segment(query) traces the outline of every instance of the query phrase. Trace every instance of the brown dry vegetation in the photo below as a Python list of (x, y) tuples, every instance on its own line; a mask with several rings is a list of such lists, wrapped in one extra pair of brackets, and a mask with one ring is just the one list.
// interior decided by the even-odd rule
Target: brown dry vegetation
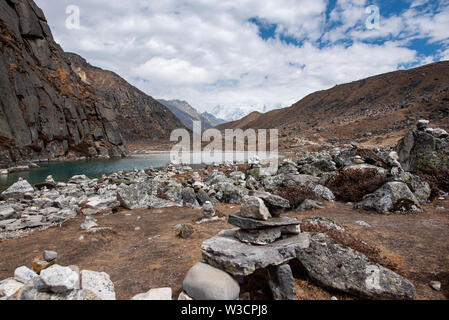
[(300, 187), (279, 187), (274, 193), (279, 196), (289, 201), (291, 209), (292, 208), (297, 208), (303, 201), (308, 199), (311, 200), (319, 200), (319, 198), (315, 193)]
[(376, 169), (360, 170), (362, 169), (351, 169), (342, 171), (336, 176), (332, 178), (328, 181), (327, 186), (334, 194), (338, 200), (346, 202), (358, 202), (362, 200), (365, 195), (372, 193), (378, 189), (387, 182), (386, 176), (379, 174)]

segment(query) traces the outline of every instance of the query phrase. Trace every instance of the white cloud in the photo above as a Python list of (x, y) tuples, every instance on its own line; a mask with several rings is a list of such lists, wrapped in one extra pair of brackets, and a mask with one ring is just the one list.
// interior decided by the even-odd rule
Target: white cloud
[[(422, 36), (429, 37), (433, 41), (447, 41), (449, 9), (443, 6), (437, 16), (428, 11), (422, 14), (415, 7), (400, 15), (381, 19), (381, 30), (364, 30), (365, 8), (369, 3), (365, 0), (339, 0), (331, 14), (329, 23), (335, 23), (337, 27), (324, 34), (327, 1), (287, 0), (243, 0), (239, 1), (223, 0), (169, 0), (159, 1), (137, 0), (124, 1), (90, 0), (37, 0), (38, 5), (44, 10), (56, 38), (65, 50), (79, 53), (92, 64), (118, 73), (127, 80), (152, 96), (159, 98), (177, 98), (186, 100), (202, 111), (210, 110), (218, 104), (230, 109), (237, 108), (261, 110), (266, 106), (289, 106), (308, 94), (346, 82), (398, 69), (401, 65), (426, 61), (413, 50), (406, 48), (409, 39)], [(255, 17), (270, 24), (277, 24), (276, 33), (303, 41), (300, 47), (280, 41), (278, 37), (264, 41), (259, 35), (259, 28), (248, 20)], [(64, 27), (65, 7), (70, 4), (78, 5), (81, 10), (81, 30), (69, 30)], [(363, 43), (366, 39), (390, 38), (394, 37), (391, 41), (374, 45)], [(328, 44), (320, 49), (316, 40), (321, 37)], [(351, 43), (341, 44), (343, 39), (351, 39)], [(447, 50), (442, 56), (448, 56)]]

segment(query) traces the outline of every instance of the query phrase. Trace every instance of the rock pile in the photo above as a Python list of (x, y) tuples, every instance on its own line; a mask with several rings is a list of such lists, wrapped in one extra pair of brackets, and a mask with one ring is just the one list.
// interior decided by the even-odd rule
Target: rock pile
[(14, 273), (14, 277), (0, 281), (0, 300), (116, 300), (114, 285), (110, 279), (109, 275), (103, 272), (97, 272), (86, 270), (81, 270), (76, 266), (64, 267), (56, 264), (57, 253), (53, 251), (44, 251), (43, 256), (34, 260), (32, 265), (33, 271), (25, 266), (17, 268)]

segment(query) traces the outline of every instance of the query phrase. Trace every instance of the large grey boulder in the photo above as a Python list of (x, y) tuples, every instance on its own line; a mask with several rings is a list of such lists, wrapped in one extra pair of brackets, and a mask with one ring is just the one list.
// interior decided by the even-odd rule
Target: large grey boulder
[(223, 271), (204, 263), (198, 263), (189, 270), (183, 282), (183, 289), (189, 296), (196, 300), (235, 300), (239, 297), (240, 291), (240, 286), (229, 274)]
[(79, 274), (75, 271), (68, 267), (63, 267), (59, 265), (54, 265), (50, 267), (41, 271), (40, 278), (45, 285), (54, 293), (64, 293), (71, 290), (75, 289), (79, 284)]
[(158, 184), (156, 181), (149, 179), (128, 186), (122, 185), (118, 188), (117, 193), (117, 197), (121, 205), (122, 206), (127, 209), (139, 209), (152, 208), (163, 207), (167, 201), (157, 198)]
[(272, 217), (270, 213), (263, 200), (259, 198), (255, 197), (246, 196), (242, 202), (240, 215), (243, 217), (256, 219), (257, 220), (262, 220), (266, 221)]
[(114, 285), (110, 278), (108, 274), (104, 272), (98, 272), (86, 270), (82, 270), (80, 274), (81, 278), (81, 282), (80, 282), (82, 290), (87, 290), (92, 292), (98, 297), (103, 300), (116, 300), (115, 290)]
[(229, 218), (228, 223), (237, 227), (241, 228), (245, 230), (250, 230), (267, 228), (289, 226), (296, 226), (300, 224), (298, 220), (291, 218), (286, 217), (272, 218), (266, 221), (259, 220), (245, 217), (243, 217), (240, 215), (230, 215)]
[(8, 189), (1, 193), (2, 197), (6, 199), (22, 199), (26, 193), (30, 193), (34, 192), (34, 188), (25, 180), (19, 180), (19, 181), (10, 186)]
[(421, 211), (419, 202), (415, 196), (410, 190), (406, 184), (401, 182), (389, 182), (373, 193), (366, 196), (364, 200), (356, 205), (355, 208), (358, 209), (373, 210), (384, 214), (411, 211), (419, 212)]
[(297, 251), (297, 258), (300, 264), (314, 282), (328, 289), (340, 291), (365, 298), (380, 299), (411, 299), (415, 294), (415, 287), (406, 279), (386, 268), (369, 260), (365, 255), (350, 248), (346, 248), (340, 245), (323, 233), (310, 234), (310, 247)]
[(238, 186), (233, 183), (226, 183), (224, 184), (219, 184), (214, 186), (216, 191), (217, 191), (217, 198), (226, 203), (234, 204), (238, 204), (242, 202), (243, 198), (248, 195), (249, 191), (245, 188), (241, 186)]
[(296, 258), (296, 251), (309, 247), (309, 239), (308, 234), (303, 233), (279, 240), (271, 244), (264, 246), (255, 246), (243, 243), (236, 238), (235, 235), (238, 229), (226, 230), (221, 232), (216, 236), (203, 242), (201, 246), (203, 259), (211, 265), (221, 269), (235, 276), (247, 276), (253, 273), (257, 270), (272, 266), (280, 265)]
[(415, 129), (408, 132), (404, 138), (399, 142), (396, 148), (399, 155), (399, 160), (404, 170), (407, 171), (415, 172), (426, 169), (449, 170), (449, 142), (447, 138), (439, 138), (429, 133)]

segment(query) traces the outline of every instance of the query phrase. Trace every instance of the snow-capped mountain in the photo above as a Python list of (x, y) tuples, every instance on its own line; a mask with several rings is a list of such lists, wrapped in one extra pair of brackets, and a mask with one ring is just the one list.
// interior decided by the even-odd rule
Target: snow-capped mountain
[(250, 106), (231, 108), (219, 105), (215, 106), (210, 113), (214, 115), (217, 118), (225, 120), (228, 122), (237, 121), (254, 112), (265, 113), (272, 110), (281, 108), (281, 106), (270, 107), (266, 106), (260, 107)]

